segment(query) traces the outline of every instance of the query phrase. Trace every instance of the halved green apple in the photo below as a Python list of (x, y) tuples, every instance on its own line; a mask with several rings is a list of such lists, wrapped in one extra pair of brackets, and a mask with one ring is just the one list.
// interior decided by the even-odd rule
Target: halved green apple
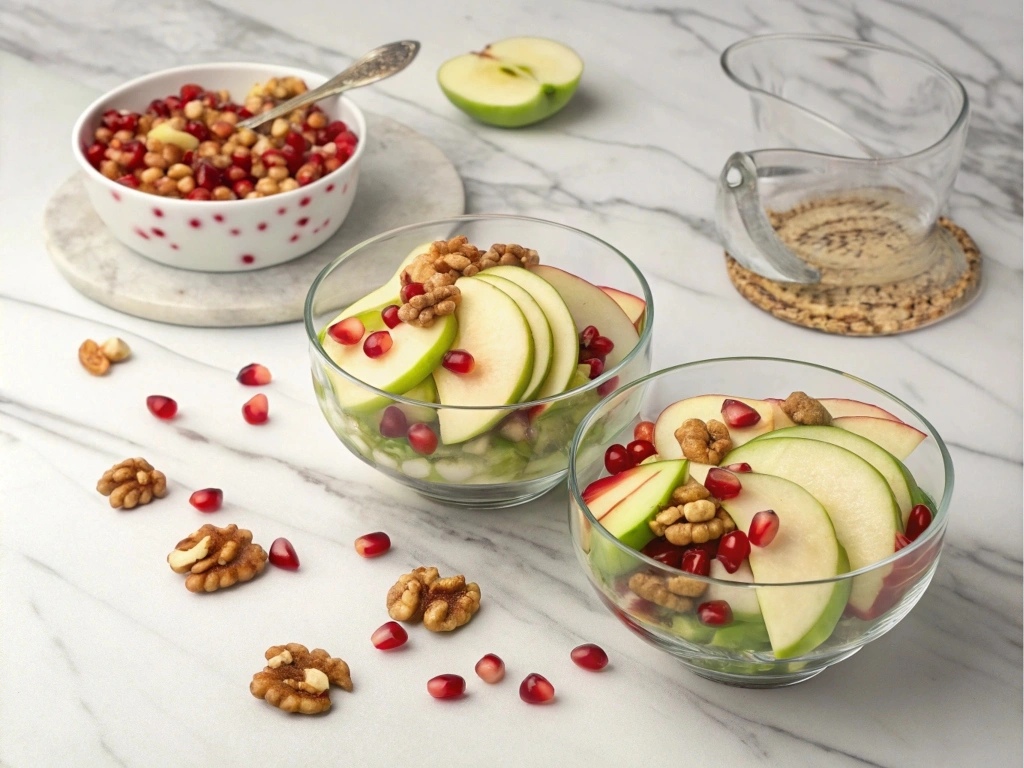
[(833, 419), (833, 426), (849, 431), (874, 442), (901, 461), (907, 458), (926, 437), (925, 433), (903, 422), (868, 416), (844, 416)]
[(445, 445), (461, 443), (488, 430), (509, 413), (505, 410), (480, 407), (517, 403), (531, 380), (534, 362), (534, 345), (529, 324), (516, 302), (493, 284), (476, 277), (462, 277), (456, 282), (461, 292), (461, 301), (453, 317), (458, 321), (458, 336), (452, 347), (466, 350), (474, 357), (475, 365), (471, 373), (459, 374), (438, 366), (433, 374), (441, 405), (478, 406), (476, 410), (443, 408), (439, 412), (440, 437)]
[(385, 284), (349, 305), (332, 323), (348, 317), (356, 315), (372, 310), (378, 311), (391, 304), (401, 304), (399, 297), (401, 286), (400, 276), (406, 266), (420, 254), (428, 251), (431, 243), (424, 243), (413, 249), (403, 260), (392, 277)]
[(644, 324), (646, 313), (646, 302), (642, 299), (632, 294), (607, 286), (597, 286), (603, 291), (611, 297), (620, 307), (630, 319), (639, 333), (642, 329)]
[(566, 105), (574, 93), (583, 71), (583, 62), (573, 50), (553, 40), (534, 37), (515, 37), (488, 45), (481, 51), (461, 55), (447, 61), (439, 68), (437, 76), (441, 89), (454, 105), (481, 122), (502, 127), (520, 127), (540, 121), (554, 114)]

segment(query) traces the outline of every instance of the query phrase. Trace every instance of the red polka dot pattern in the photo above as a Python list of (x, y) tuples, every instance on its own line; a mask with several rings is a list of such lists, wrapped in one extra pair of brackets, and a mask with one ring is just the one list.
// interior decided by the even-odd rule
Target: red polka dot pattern
[(255, 258), (252, 254), (246, 254), (241, 257), (242, 262), (246, 264), (251, 264), (255, 262)]
[(155, 227), (151, 229), (151, 230), (154, 236), (161, 237), (161, 238), (165, 236), (165, 234), (163, 230)]
[(152, 213), (158, 218), (162, 218), (164, 215), (163, 211), (159, 208), (153, 208)]

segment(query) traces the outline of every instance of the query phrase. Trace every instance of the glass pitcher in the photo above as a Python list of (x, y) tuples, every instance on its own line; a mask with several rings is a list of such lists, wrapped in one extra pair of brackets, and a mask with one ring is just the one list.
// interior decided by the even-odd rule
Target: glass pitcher
[(720, 62), (727, 75), (750, 94), (758, 139), (763, 149), (732, 154), (720, 175), (716, 205), (717, 228), (729, 253), (744, 267), (771, 279), (795, 283), (829, 285), (879, 285), (933, 272), (953, 281), (966, 268), (962, 250), (937, 220), (945, 204), (961, 162), (969, 120), (969, 102), (961, 82), (939, 66), (912, 53), (865, 42), (815, 35), (768, 35), (746, 39), (724, 50)]

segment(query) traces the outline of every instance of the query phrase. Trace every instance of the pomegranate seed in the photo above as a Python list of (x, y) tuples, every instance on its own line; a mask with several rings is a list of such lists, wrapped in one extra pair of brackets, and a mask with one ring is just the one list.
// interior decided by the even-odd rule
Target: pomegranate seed
[(779, 531), (779, 517), (773, 510), (764, 510), (755, 514), (749, 527), (748, 537), (750, 544), (760, 547), (766, 547), (773, 541)]
[(102, 116), (101, 121), (104, 126), (112, 131), (118, 131), (121, 115), (119, 111), (114, 109), (109, 109), (104, 112)]
[(443, 699), (461, 696), (465, 690), (465, 680), (461, 676), (453, 674), (443, 674), (430, 679), (427, 684), (428, 691), (431, 696), (438, 699)]
[(386, 533), (380, 532), (374, 532), (359, 537), (355, 541), (355, 548), (360, 557), (369, 558), (377, 557), (386, 553), (391, 548), (391, 542), (389, 537)]
[(899, 551), (903, 548), (909, 545), (911, 541), (907, 536), (902, 533), (897, 532), (895, 536), (895, 551)]
[(324, 130), (324, 133), (327, 141), (333, 141), (335, 137), (344, 132), (347, 131), (347, 125), (341, 121), (333, 121), (328, 124)]
[(391, 650), (402, 646), (408, 641), (408, 636), (407, 632), (401, 625), (393, 621), (384, 624), (372, 633), (371, 638), (372, 645), (380, 650)]
[(719, 468), (713, 468), (708, 471), (704, 484), (706, 489), (715, 497), (721, 500), (727, 500), (736, 497), (740, 492), (742, 488), (740, 481), (732, 472)]
[(202, 87), (197, 84), (191, 83), (182, 86), (179, 91), (182, 102), (187, 103), (202, 96), (204, 91)]
[(165, 117), (170, 117), (170, 111), (163, 100), (155, 99), (147, 107), (147, 113), (152, 113), (156, 116)]
[(520, 697), (524, 702), (532, 704), (544, 704), (549, 702), (554, 698), (555, 692), (554, 688), (548, 680), (542, 676), (536, 673), (530, 673), (523, 681), (520, 686)]
[(143, 167), (146, 150), (145, 146), (141, 141), (133, 140), (125, 143), (121, 148), (120, 165), (131, 171), (137, 170)]
[(490, 684), (494, 684), (499, 682), (505, 677), (505, 666), (503, 660), (495, 654), (487, 654), (479, 660), (475, 666), (476, 673), (481, 679)]
[(147, 407), (152, 414), (158, 418), (168, 420), (172, 418), (176, 415), (178, 408), (176, 401), (171, 398), (160, 395), (151, 395), (146, 398), (146, 403)]
[(404, 437), (408, 431), (408, 426), (406, 414), (397, 406), (390, 406), (385, 409), (382, 417), (379, 428), (381, 435), (386, 438), (395, 438)]
[(193, 492), (189, 499), (189, 503), (196, 509), (205, 513), (210, 513), (218, 511), (222, 507), (223, 491), (217, 488), (208, 488)]
[(203, 123), (193, 120), (189, 120), (184, 127), (185, 132), (190, 134), (201, 142), (209, 140), (209, 131)]
[(732, 623), (733, 617), (732, 611), (730, 605), (725, 600), (714, 600), (700, 604), (697, 610), (698, 617), (702, 624), (710, 626), (723, 626)]
[(617, 389), (619, 385), (619, 376), (613, 376), (612, 378), (606, 381), (597, 387), (597, 392), (600, 397), (605, 397)]
[(198, 187), (188, 194), (186, 199), (193, 200), (208, 200), (212, 199), (211, 191), (202, 187)]
[(724, 469), (728, 470), (734, 473), (751, 473), (752, 471), (751, 466), (745, 462), (736, 463), (725, 466)]
[(130, 112), (123, 115), (122, 116), (119, 122), (119, 130), (126, 130), (134, 133), (138, 125), (139, 117), (138, 113)]
[(277, 538), (271, 545), (269, 552), (269, 559), (270, 563), (280, 568), (287, 570), (297, 570), (300, 564), (297, 554), (292, 544), (285, 538)]
[(90, 165), (98, 169), (100, 164), (105, 158), (106, 146), (98, 141), (90, 145), (85, 151), (86, 158)]
[(398, 315), (399, 309), (399, 305), (389, 305), (382, 310), (381, 315), (384, 322), (389, 329), (393, 329), (402, 322)]
[(642, 421), (635, 426), (634, 431), (634, 440), (644, 440), (653, 443), (654, 439), (655, 423), (648, 421)]
[(634, 462), (630, 454), (625, 447), (620, 444), (614, 444), (606, 450), (604, 461), (607, 471), (611, 474), (617, 474), (633, 467)]
[(132, 174), (128, 174), (117, 179), (116, 182), (125, 186), (136, 189), (140, 186), (139, 180)]
[(403, 303), (408, 303), (411, 298), (425, 293), (425, 286), (421, 283), (410, 283), (401, 288), (400, 297)]
[(683, 554), (681, 562), (681, 570), (697, 575), (708, 576), (710, 572), (711, 557), (707, 549), (699, 547), (695, 547), (686, 550)]
[(932, 515), (930, 510), (926, 505), (918, 504), (913, 507), (908, 518), (905, 534), (910, 541), (916, 540), (930, 524), (932, 520)]
[(235, 182), (232, 189), (236, 196), (240, 199), (244, 199), (249, 194), (254, 191), (254, 186), (252, 182), (246, 179), (242, 179)]
[(581, 348), (579, 352), (578, 359), (579, 363), (588, 363), (592, 360), (598, 360), (604, 362), (604, 356), (596, 353), (590, 349), (586, 348)]
[(170, 95), (164, 99), (164, 101), (167, 107), (172, 113), (176, 110), (180, 110), (182, 107), (182, 101), (178, 96)]
[(236, 378), (237, 381), (247, 386), (262, 386), (270, 383), (272, 377), (270, 371), (263, 365), (256, 363), (251, 363), (240, 370)]
[(303, 150), (298, 150), (291, 146), (287, 145), (281, 148), (281, 153), (284, 157), (286, 166), (288, 167), (289, 173), (295, 176), (301, 168), (303, 164)]
[(393, 340), (388, 331), (381, 330), (374, 332), (368, 335), (363, 345), (363, 350), (367, 357), (375, 359), (380, 357), (390, 350), (393, 345)]
[(248, 173), (251, 171), (252, 165), (252, 155), (249, 153), (243, 154), (236, 152), (231, 155), (232, 165), (241, 169)]
[(422, 455), (430, 455), (436, 450), (438, 443), (438, 439), (435, 433), (427, 424), (421, 423), (417, 423), (410, 426), (407, 432), (407, 436), (410, 444), (414, 451)]
[(580, 345), (585, 348), (589, 347), (591, 344), (600, 334), (598, 330), (595, 326), (590, 325), (584, 328), (580, 335)]
[(635, 464), (639, 464), (646, 459), (657, 454), (655, 446), (650, 442), (646, 440), (634, 440), (627, 445), (626, 449)]
[(475, 360), (472, 354), (465, 350), (459, 349), (447, 351), (443, 357), (442, 364), (444, 368), (453, 373), (462, 375), (471, 373), (475, 366)]
[(614, 343), (606, 337), (602, 336), (598, 336), (592, 340), (589, 346), (590, 351), (603, 357), (607, 356), (614, 348)]
[(755, 409), (743, 402), (732, 399), (725, 399), (722, 405), (721, 412), (726, 423), (730, 427), (736, 428), (749, 427), (756, 424), (761, 420), (761, 416)]
[(589, 375), (589, 379), (593, 380), (600, 376), (604, 371), (605, 365), (603, 360), (597, 357), (593, 357), (584, 361), (590, 368)]
[(570, 655), (573, 662), (578, 666), (585, 669), (593, 671), (597, 671), (601, 670), (607, 666), (609, 660), (606, 652), (599, 646), (595, 644), (584, 644), (573, 649)]
[(268, 419), (269, 404), (266, 395), (262, 394), (257, 394), (243, 405), (242, 412), (245, 421), (253, 425), (260, 425), (265, 423)]
[(300, 153), (304, 153), (307, 147), (306, 139), (299, 133), (293, 130), (288, 132), (285, 137), (285, 145), (289, 146)]
[(221, 172), (211, 164), (206, 162), (201, 162), (195, 174), (195, 181), (198, 187), (204, 188), (212, 192), (216, 187), (221, 185)]
[(350, 317), (333, 324), (328, 329), (328, 335), (337, 342), (344, 345), (353, 345), (361, 341), (365, 332), (365, 327), (361, 320), (357, 317)]
[(658, 538), (653, 540), (643, 547), (642, 552), (645, 555), (672, 568), (679, 568), (684, 552), (684, 548), (670, 543), (665, 539)]
[(717, 558), (729, 573), (735, 573), (743, 562), (749, 555), (751, 550), (749, 541), (746, 534), (741, 531), (736, 530), (722, 536), (719, 540)]

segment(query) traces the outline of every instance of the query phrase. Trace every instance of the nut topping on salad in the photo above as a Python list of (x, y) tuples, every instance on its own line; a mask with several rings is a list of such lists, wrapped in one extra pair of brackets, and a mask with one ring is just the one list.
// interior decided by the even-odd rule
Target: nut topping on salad
[(469, 622), (480, 606), (481, 593), (478, 585), (472, 582), (467, 583), (463, 575), (441, 578), (436, 568), (419, 567), (408, 574), (403, 575), (389, 591), (387, 597), (388, 614), (397, 621), (417, 622), (422, 619), (426, 628), (431, 631), (440, 632), (451, 631)]
[(644, 573), (634, 573), (630, 578), (628, 584), (630, 590), (638, 596), (665, 608), (680, 612), (689, 611), (693, 606), (693, 600), (688, 597), (676, 595), (668, 589), (664, 580), (657, 576)]
[(780, 405), (782, 410), (795, 424), (809, 426), (822, 425), (820, 426), (830, 426), (833, 418), (822, 403), (801, 391), (794, 391)]
[(722, 457), (733, 447), (728, 428), (724, 423), (713, 419), (706, 422), (696, 418), (686, 420), (673, 434), (679, 443), (685, 458), (692, 461), (704, 464), (719, 464)]
[[(664, 536), (671, 543), (678, 546), (686, 546), (692, 543), (700, 544), (712, 540), (717, 539), (736, 528), (735, 524), (730, 516), (724, 510), (718, 509), (713, 518), (705, 522), (675, 522), (664, 527)], [(670, 518), (669, 514), (677, 520), (681, 519), (680, 507), (671, 507), (659, 514), (656, 520), (664, 515), (666, 520)]]

